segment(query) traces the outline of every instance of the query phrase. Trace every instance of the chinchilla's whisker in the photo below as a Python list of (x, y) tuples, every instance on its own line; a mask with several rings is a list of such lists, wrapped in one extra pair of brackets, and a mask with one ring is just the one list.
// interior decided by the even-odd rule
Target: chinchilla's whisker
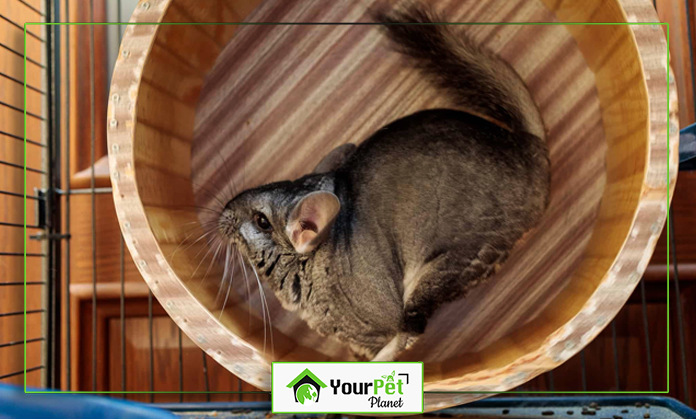
[(246, 294), (248, 310), (249, 326), (249, 330), (251, 330), (251, 321), (252, 317), (251, 312), (251, 295), (249, 283), (242, 255), (239, 250), (237, 253), (240, 263), (241, 268), (242, 266), (246, 289)]
[(192, 232), (186, 236), (177, 246), (174, 251), (171, 255), (170, 258), (173, 258), (176, 254), (187, 241), (194, 233)]
[[(211, 246), (212, 242), (216, 239), (215, 235), (206, 234), (209, 236), (205, 246), (200, 249), (196, 254), (193, 259), (194, 261), (198, 259), (199, 255), (207, 248), (208, 250), (201, 261), (200, 261), (198, 267), (204, 261), (207, 256), (208, 252), (211, 250)], [(196, 241), (200, 241), (200, 238), (199, 240)], [(195, 275), (195, 270), (194, 273)]]
[(230, 248), (229, 243), (226, 248), (225, 255), (224, 265), (222, 279), (216, 296), (215, 303), (217, 305), (220, 299), (224, 289), (225, 284), (227, 280), (227, 275), (229, 267)]
[(229, 252), (230, 258), (231, 268), (229, 271), (229, 282), (227, 294), (225, 300), (225, 304), (223, 304), (223, 308), (226, 303), (226, 302), (229, 297), (229, 295), (231, 288), (233, 277), (236, 265), (236, 261), (234, 257), (234, 253), (231, 251), (233, 250), (231, 246), (228, 246), (228, 249), (232, 249)]
[(193, 205), (189, 205), (191, 206), (183, 206), (180, 208), (186, 208), (190, 209), (203, 210), (215, 213), (215, 214), (220, 215), (222, 214), (222, 210), (219, 210), (212, 208), (201, 206)]
[(218, 217), (213, 218), (215, 219), (211, 219), (204, 221), (200, 221), (197, 222), (195, 221), (191, 223), (198, 223), (201, 227), (215, 224), (219, 223), (219, 221)]
[(202, 222), (196, 221), (192, 221), (187, 223), (181, 224), (184, 226), (188, 226), (192, 225), (196, 226), (186, 231), (186, 233), (194, 232), (194, 231), (198, 230), (209, 231), (214, 230), (214, 228), (210, 229), (205, 228), (208, 227), (214, 226), (213, 227), (219, 223), (218, 219), (214, 219), (216, 220), (210, 220)]
[(188, 245), (184, 250), (188, 250), (191, 247), (199, 242), (203, 239), (209, 236), (215, 232), (216, 231), (212, 230), (202, 234), (200, 237)]
[[(195, 232), (191, 232), (187, 237), (185, 237), (183, 241), (178, 244), (176, 249), (174, 251), (170, 257), (170, 258), (174, 258), (174, 257), (178, 251), (182, 249), (182, 246), (184, 246), (188, 240), (194, 233)], [(213, 230), (210, 231), (205, 233), (192, 243), (188, 244), (183, 250), (185, 251), (186, 250), (207, 236), (213, 233), (215, 231)]]
[(220, 199), (218, 198), (216, 194), (212, 192), (208, 189), (202, 185), (196, 183), (192, 181), (191, 182), (192, 184), (207, 193), (211, 197), (217, 201), (223, 208), (225, 207), (225, 203)]
[[(185, 243), (199, 230), (201, 230), (202, 229), (198, 226), (188, 230), (185, 232), (186, 236), (184, 239), (180, 244), (181, 245)], [(191, 222), (194, 223), (198, 223), (196, 222)]]
[[(266, 354), (267, 338), (267, 327), (266, 329), (267, 323), (266, 316), (267, 312), (266, 311), (265, 302), (263, 296), (263, 292), (261, 284), (257, 276), (256, 275), (257, 284), (259, 292), (259, 297), (261, 305), (263, 322), (264, 340), (263, 351), (264, 355)], [(254, 266), (250, 263), (252, 270), (253, 270)], [(246, 271), (246, 264), (245, 266), (245, 273)]]
[[(230, 279), (229, 279), (227, 291), (225, 299), (223, 303), (222, 309), (220, 314), (220, 318), (222, 316), (228, 300), (232, 285), (232, 277), (234, 269), (234, 264), (229, 272), (229, 275)], [(226, 258), (227, 260), (227, 264), (229, 264), (230, 260), (230, 247), (228, 244), (227, 250), (227, 254)], [(234, 263), (234, 259), (232, 259), (232, 263)]]
[[(187, 235), (182, 242), (179, 243), (176, 248), (171, 257), (174, 257), (177, 252), (183, 249), (185, 251), (193, 246), (206, 237), (210, 236), (208, 242), (209, 246), (212, 240), (216, 238), (216, 235), (211, 236), (211, 234), (215, 233), (215, 230), (204, 231), (204, 233), (199, 236), (194, 242), (188, 243), (188, 241), (195, 232), (195, 228), (194, 231)], [(196, 257), (200, 254), (200, 250), (196, 256)]]
[(215, 214), (218, 215), (212, 218), (201, 221), (200, 220), (191, 222), (184, 225), (190, 225), (192, 224), (200, 226), (201, 228), (219, 223), (219, 217), (223, 214), (219, 213)]
[[(201, 260), (198, 264), (196, 268), (191, 275), (191, 278), (193, 278), (205, 259), (207, 258), (210, 253), (213, 249), (211, 245), (212, 241), (217, 237), (213, 236), (208, 240), (207, 245), (208, 249)], [(199, 250), (199, 251), (194, 259), (195, 262), (195, 260), (203, 249)]]
[[(264, 303), (266, 314), (267, 312), (268, 319), (270, 336), (271, 350), (273, 359), (275, 359), (274, 347), (273, 332), (272, 321), (270, 312), (264, 290), (255, 267), (250, 264), (251, 267), (256, 277), (262, 299)], [(264, 351), (265, 349), (265, 343), (264, 345)]]
[(218, 220), (214, 220), (203, 224), (203, 230), (207, 232), (218, 232), (219, 224), (218, 225)]
[(223, 242), (219, 239), (218, 242), (216, 250), (212, 258), (208, 268), (202, 280), (198, 283), (198, 288), (200, 288), (210, 272), (214, 264), (223, 245)]
[(200, 220), (193, 221), (181, 224), (185, 226), (194, 225), (195, 227), (191, 230), (195, 230), (197, 228), (201, 228), (204, 226), (219, 222), (218, 217), (216, 217), (216, 218), (201, 222)]

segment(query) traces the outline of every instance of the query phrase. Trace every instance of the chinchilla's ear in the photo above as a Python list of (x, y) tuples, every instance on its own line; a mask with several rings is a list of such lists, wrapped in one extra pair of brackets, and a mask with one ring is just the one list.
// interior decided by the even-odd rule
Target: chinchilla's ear
[(290, 241), (298, 253), (310, 253), (321, 243), (328, 237), (328, 234), (339, 212), (341, 205), (337, 196), (330, 192), (324, 191), (317, 191), (309, 194), (300, 200), (292, 211), (289, 218), (286, 229), (286, 233)]
[(313, 171), (314, 174), (318, 174), (327, 173), (335, 170), (343, 164), (353, 153), (357, 148), (356, 144), (346, 143), (335, 148), (321, 160), (321, 162), (317, 165)]

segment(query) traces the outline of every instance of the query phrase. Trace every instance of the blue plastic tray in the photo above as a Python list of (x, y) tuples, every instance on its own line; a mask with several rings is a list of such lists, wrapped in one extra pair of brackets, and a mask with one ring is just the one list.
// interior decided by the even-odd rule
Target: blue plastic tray
[(177, 417), (168, 411), (148, 405), (100, 396), (68, 394), (25, 394), (22, 387), (4, 385), (0, 385), (0, 419), (31, 419), (35, 418), (48, 419), (80, 418), (109, 419), (131, 418), (136, 419), (176, 419)]

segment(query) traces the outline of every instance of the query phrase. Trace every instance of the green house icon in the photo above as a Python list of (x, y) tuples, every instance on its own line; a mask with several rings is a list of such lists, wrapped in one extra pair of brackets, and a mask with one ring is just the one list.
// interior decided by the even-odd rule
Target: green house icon
[(293, 392), (295, 397), (295, 401), (303, 404), (307, 404), (311, 402), (318, 402), (320, 390), (328, 386), (321, 381), (321, 380), (308, 369), (305, 369), (291, 382), (286, 386), (289, 388), (293, 388)]

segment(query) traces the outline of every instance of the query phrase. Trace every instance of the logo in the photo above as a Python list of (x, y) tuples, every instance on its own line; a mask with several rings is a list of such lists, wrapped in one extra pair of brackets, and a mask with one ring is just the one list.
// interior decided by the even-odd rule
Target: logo
[(406, 413), (423, 413), (423, 362), (316, 362), (312, 363), (272, 362), (272, 412), (276, 414), (315, 413), (405, 414)]
[[(331, 379), (330, 384), (333, 390), (333, 395), (364, 395), (369, 396), (367, 400), (371, 409), (378, 408), (401, 408), (405, 405), (402, 396), (405, 394), (403, 388), (405, 384), (409, 384), (409, 373), (398, 373), (399, 378), (395, 382), (396, 369), (389, 374), (385, 375), (381, 375), (382, 379), (377, 378), (369, 382), (343, 382), (339, 379), (337, 380)], [(401, 380), (402, 375), (405, 381)]]
[(328, 387), (321, 380), (308, 369), (306, 369), (301, 373), (292, 381), (287, 386), (288, 388), (292, 388), (294, 393), (295, 401), (303, 405), (318, 402), (321, 389)]

